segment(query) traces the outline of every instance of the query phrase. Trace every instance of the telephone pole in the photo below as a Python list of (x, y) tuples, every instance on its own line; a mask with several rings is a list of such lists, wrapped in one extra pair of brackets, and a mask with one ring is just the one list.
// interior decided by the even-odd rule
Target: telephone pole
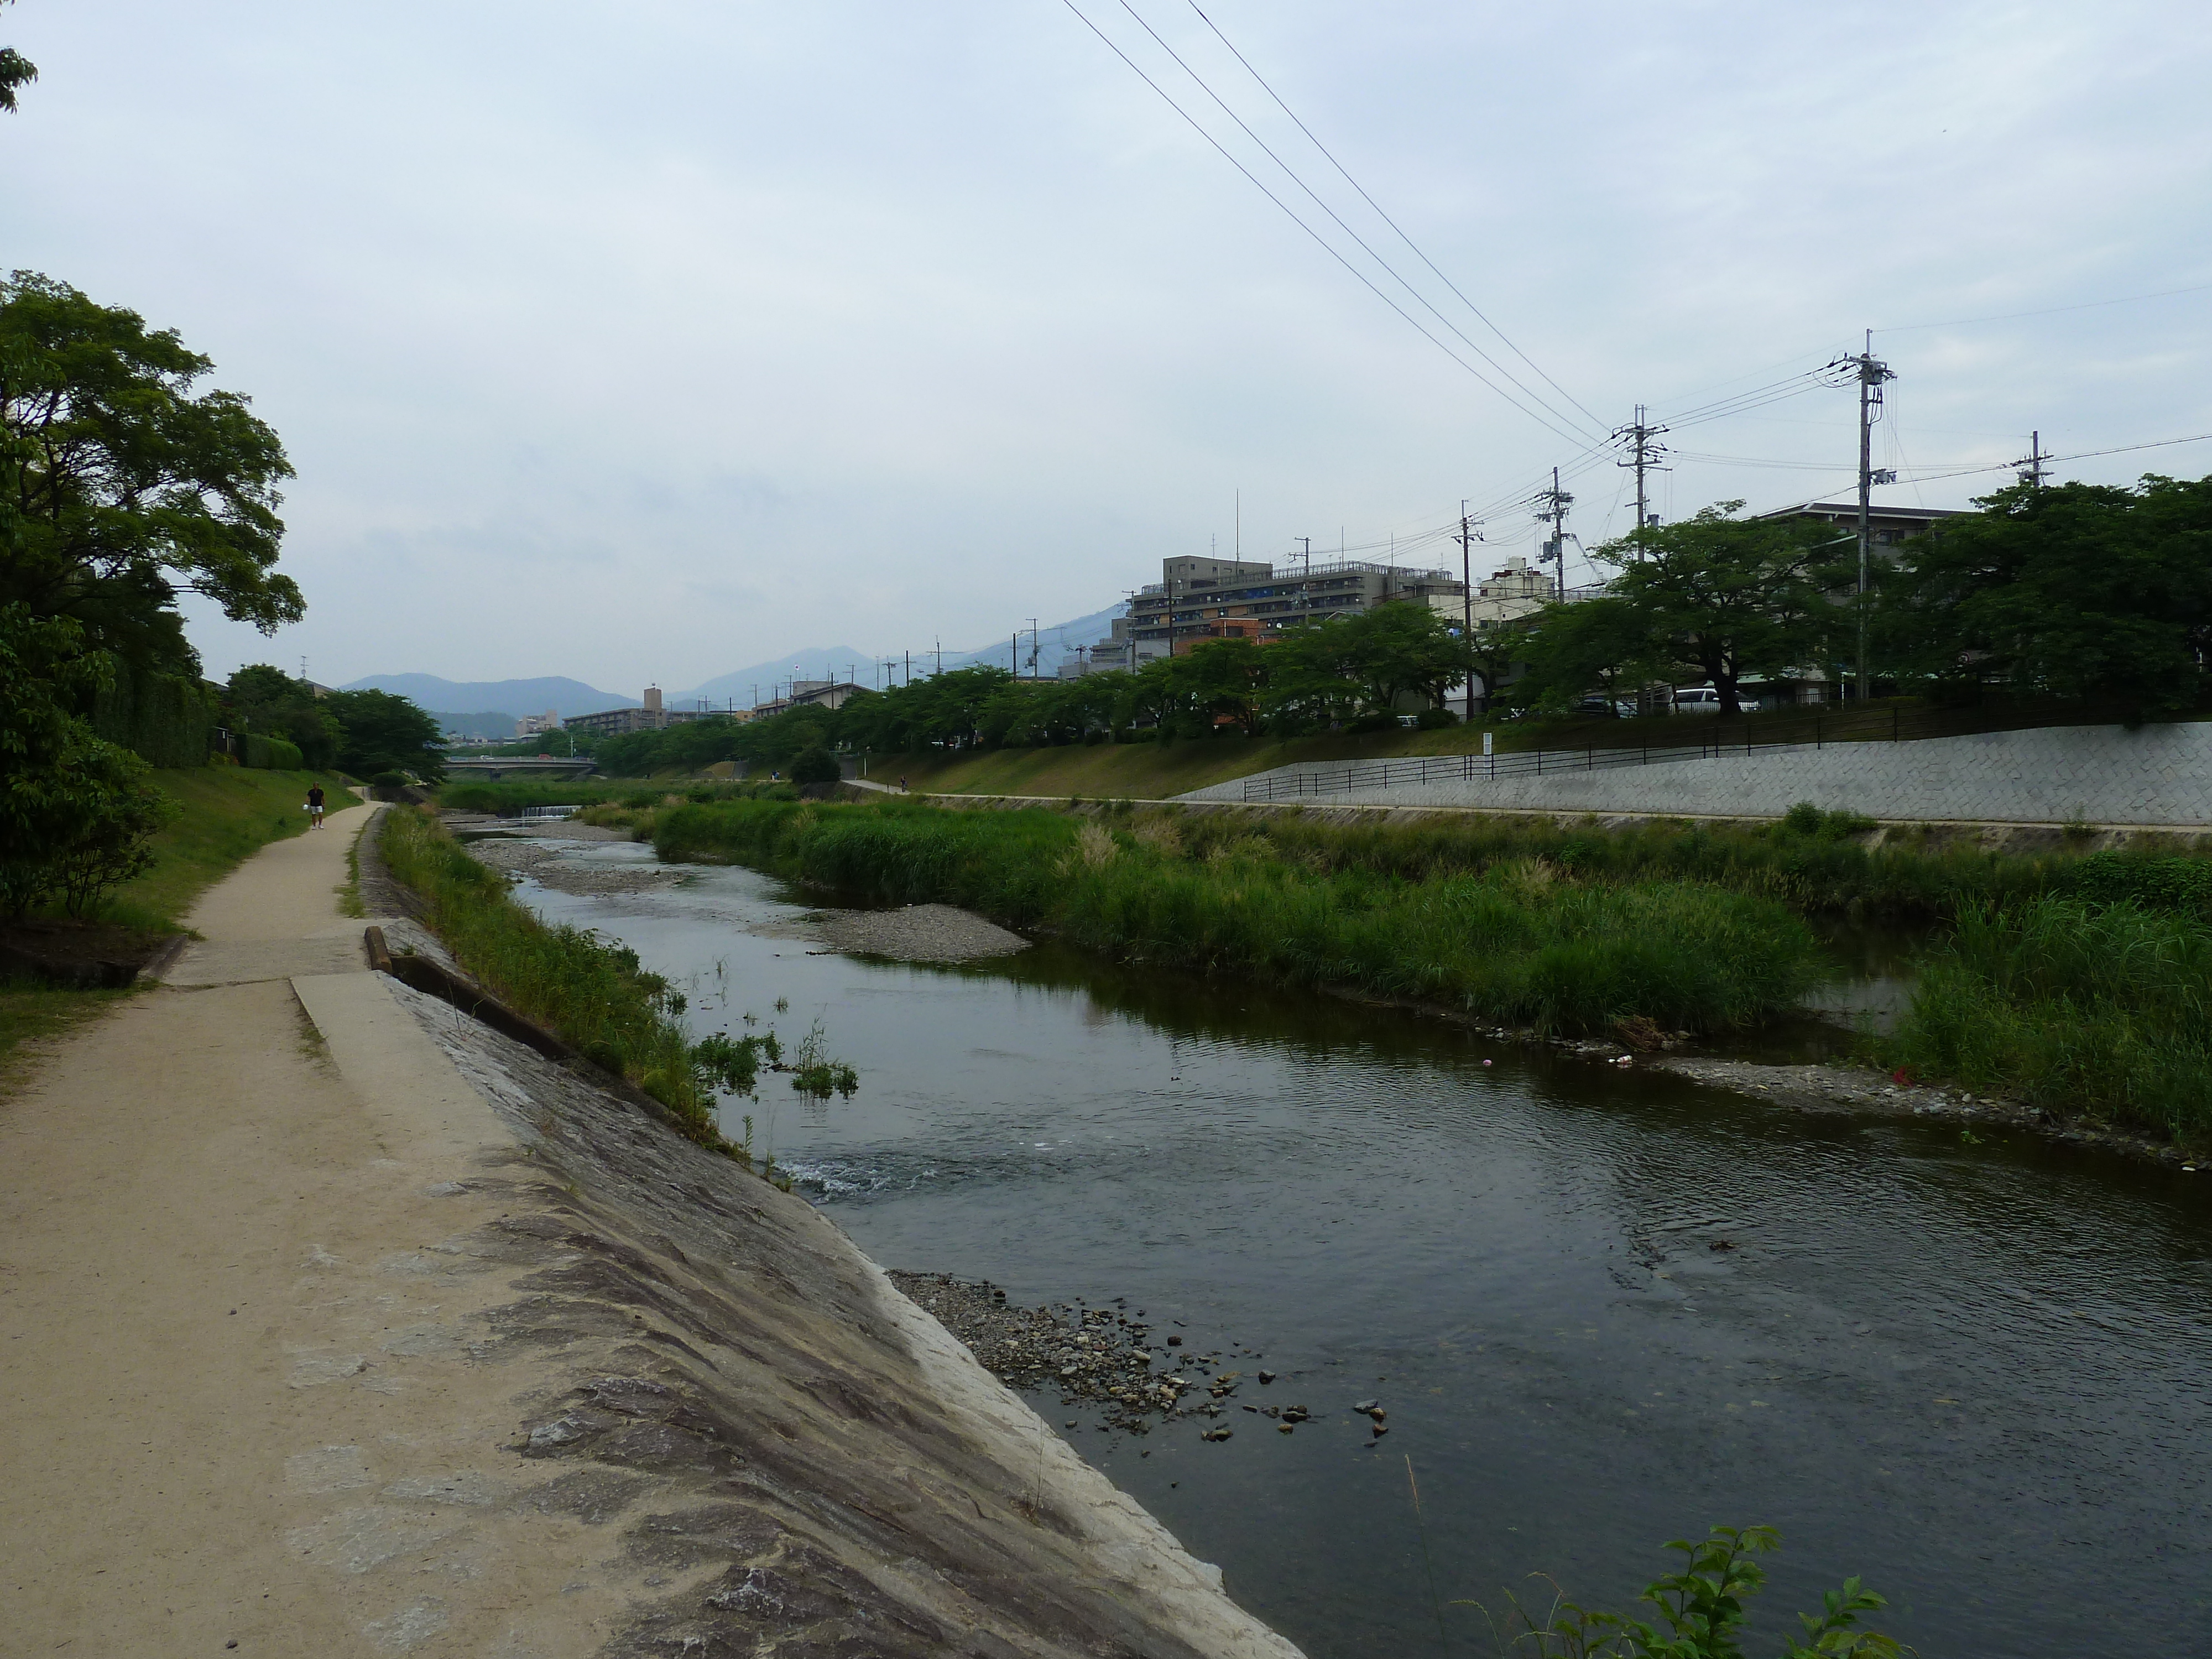
[(2039, 489), (2043, 486), (2045, 459), (2039, 444), (2039, 431), (2032, 433), (2031, 454), (2018, 464), (2023, 470), (2018, 473), (2019, 482)]
[(1564, 577), (1564, 525), (1568, 507), (1575, 498), (1561, 489), (1559, 468), (1554, 467), (1552, 488), (1539, 494), (1539, 501), (1543, 503), (1535, 515), (1539, 521), (1550, 520), (1553, 529), (1552, 538), (1546, 544), (1545, 551), (1555, 561), (1556, 599), (1564, 603), (1566, 588)]
[(1867, 331), (1863, 351), (1856, 360), (1859, 415), (1859, 457), (1856, 533), (1858, 557), (1857, 698), (1863, 708), (1869, 699), (1871, 690), (1868, 646), (1871, 556), (1870, 495), (1875, 483), (1894, 483), (1894, 471), (1877, 472), (1872, 465), (1872, 428), (1882, 414), (1884, 382), (1895, 378), (1894, 374), (1871, 353), (1871, 330)]
[(1467, 512), (1468, 501), (1463, 497), (1460, 531), (1462, 550), (1463, 622), (1462, 647), (1469, 654), (1466, 687), (1466, 722), (1472, 724), (1474, 714), (1474, 672), (1472, 664), (1472, 650), (1474, 634), (1472, 617), (1471, 544), (1473, 524)]
[(1648, 425), (1645, 407), (1640, 404), (1636, 406), (1634, 422), (1614, 432), (1614, 439), (1630, 445), (1631, 459), (1615, 464), (1622, 467), (1632, 467), (1635, 473), (1637, 510), (1637, 550), (1641, 556), (1641, 533), (1650, 523), (1647, 491), (1647, 471), (1664, 470), (1658, 459), (1668, 452), (1654, 441), (1668, 428)]
[(1029, 659), (1032, 678), (1037, 678), (1039, 656), (1038, 618), (1028, 619), (1032, 635), (1032, 647)]

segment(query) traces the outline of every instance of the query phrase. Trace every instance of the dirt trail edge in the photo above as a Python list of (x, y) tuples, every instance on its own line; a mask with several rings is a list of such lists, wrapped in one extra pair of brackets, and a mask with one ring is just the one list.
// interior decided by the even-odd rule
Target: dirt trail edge
[(562, 1656), (1120, 1656), (1297, 1658), (1294, 1647), (1246, 1615), (1147, 1513), (1088, 1466), (823, 1217), (522, 1047), (365, 968), (360, 930), (335, 907), (348, 845), (374, 808), (264, 850), (204, 898), (191, 921), (204, 935), (158, 987), (47, 1053), (0, 1116), (0, 1459), (9, 1486), (0, 1522), (5, 1653)]

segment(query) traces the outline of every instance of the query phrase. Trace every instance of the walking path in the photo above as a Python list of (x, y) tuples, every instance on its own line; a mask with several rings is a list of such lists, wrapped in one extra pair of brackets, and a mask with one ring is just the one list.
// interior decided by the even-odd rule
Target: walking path
[(202, 898), (189, 921), (203, 935), (160, 985), (47, 1052), (0, 1109), (0, 1653), (111, 1655), (633, 1656), (682, 1652), (1051, 1655), (1138, 1650), (1167, 1658), (1297, 1659), (1294, 1648), (1245, 1616), (1150, 1517), (1080, 1460), (810, 1206), (647, 1121), (639, 1108), (366, 968), (359, 921), (338, 914), (348, 847), (374, 811), (362, 806), (259, 853)]
[[(402, 1364), (374, 1378), (359, 1351), (427, 1311), (416, 1296), (357, 1282), (396, 1245), (445, 1236), (459, 1217), (422, 1188), (499, 1127), (441, 1054), (412, 1029), (362, 957), (361, 923), (337, 914), (349, 845), (374, 808), (333, 812), (325, 830), (270, 846), (204, 896), (188, 920), (203, 934), (168, 977), (59, 1049), (0, 1111), (0, 1390), (11, 1403), (0, 1431), (8, 1489), (0, 1534), (9, 1590), (4, 1645), (9, 1652), (348, 1654), (407, 1648), (454, 1619), (446, 1600), (363, 1582), (367, 1568), (453, 1529), (434, 1503), (408, 1520), (333, 1521), (333, 1502), (411, 1462), (433, 1480), (467, 1441), (498, 1440), (511, 1426), (510, 1386), (487, 1378), (416, 1378)], [(506, 1590), (558, 1601), (559, 1562), (511, 1555), (498, 1564)], [(589, 1626), (529, 1631), (532, 1653), (587, 1651)], [(477, 1618), (474, 1653), (540, 1620)], [(486, 1538), (477, 1556), (486, 1565), (503, 1540)]]

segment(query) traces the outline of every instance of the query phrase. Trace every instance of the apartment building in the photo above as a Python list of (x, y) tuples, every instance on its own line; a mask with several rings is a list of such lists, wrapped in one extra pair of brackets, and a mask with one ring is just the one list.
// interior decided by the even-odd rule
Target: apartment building
[(1397, 602), (1429, 603), (1444, 596), (1456, 601), (1466, 589), (1449, 572), (1346, 559), (1273, 563), (1183, 556), (1163, 561), (1161, 582), (1141, 589), (1132, 603), (1126, 632), (1135, 662), (1182, 650), (1186, 641), (1233, 634), (1265, 640), (1289, 627)]

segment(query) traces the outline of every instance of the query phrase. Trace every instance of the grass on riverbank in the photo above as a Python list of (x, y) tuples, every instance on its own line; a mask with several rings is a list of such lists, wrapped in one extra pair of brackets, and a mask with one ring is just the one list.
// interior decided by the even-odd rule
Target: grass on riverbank
[(302, 810), (307, 789), (319, 782), (331, 811), (357, 804), (346, 782), (336, 775), (212, 766), (159, 770), (152, 775), (156, 786), (179, 803), (180, 812), (152, 842), (155, 864), (145, 874), (114, 890), (102, 912), (103, 919), (134, 927), (166, 930), (178, 927), (198, 895), (264, 845), (306, 831), (308, 819)]
[(2106, 905), (2053, 896), (1966, 913), (1923, 969), (1909, 1010), (1879, 1049), (1884, 1060), (2073, 1115), (2087, 1115), (2196, 1144), (2212, 1133), (2212, 925), (2198, 915), (2158, 913), (2126, 900)]
[[(212, 766), (158, 769), (151, 775), (155, 786), (179, 803), (180, 811), (153, 840), (154, 866), (106, 896), (98, 920), (147, 933), (174, 933), (200, 894), (264, 845), (306, 830), (307, 819), (300, 810), (309, 786), (319, 781), (334, 807), (354, 800), (343, 780), (331, 775)], [(62, 1033), (81, 1021), (96, 1016), (131, 992), (66, 990), (20, 980), (0, 984), (0, 1080), (16, 1073), (21, 1044)]]
[(703, 1076), (679, 1020), (684, 1001), (662, 977), (642, 969), (635, 951), (605, 945), (582, 929), (544, 924), (511, 897), (506, 877), (469, 857), (431, 816), (403, 808), (387, 813), (380, 848), (392, 874), (429, 902), (429, 923), (462, 966), (515, 1010), (559, 1035), (597, 1064), (630, 1080), (671, 1109), (691, 1139), (720, 1148), (712, 1083)]
[(1357, 872), (1417, 881), (1536, 859), (1578, 877), (1614, 881), (1697, 881), (1782, 901), (1799, 911), (1911, 920), (1941, 918), (1975, 906), (2050, 893), (2076, 893), (2106, 902), (2131, 897), (2148, 906), (2212, 916), (2212, 854), (2164, 853), (2153, 847), (2124, 853), (2005, 853), (1936, 835), (1909, 835), (1869, 845), (1868, 821), (1801, 806), (1776, 823), (1754, 825), (1649, 819), (1615, 827), (1535, 817), (1455, 814), (1404, 820), (1364, 815), (1347, 823), (1301, 811), (1189, 813), (1178, 831), (1199, 856), (1248, 841), (1262, 842), (1281, 858), (1328, 872)]
[(1158, 814), (1114, 826), (1047, 810), (964, 814), (910, 803), (834, 805), (762, 802), (672, 807), (657, 815), (655, 846), (665, 858), (744, 861), (888, 902), (950, 901), (1124, 958), (1257, 974), (1280, 982), (1330, 987), (1452, 1009), (1475, 1018), (1547, 1031), (1595, 1035), (1638, 1018), (1667, 1029), (1714, 1030), (1742, 1024), (1790, 1005), (1820, 977), (1821, 953), (1808, 928), (1777, 901), (1698, 883), (1666, 880), (1587, 881), (1540, 859), (1413, 879), (1360, 868), (1328, 869), (1283, 854), (1260, 837), (1206, 838), (1202, 823)]

